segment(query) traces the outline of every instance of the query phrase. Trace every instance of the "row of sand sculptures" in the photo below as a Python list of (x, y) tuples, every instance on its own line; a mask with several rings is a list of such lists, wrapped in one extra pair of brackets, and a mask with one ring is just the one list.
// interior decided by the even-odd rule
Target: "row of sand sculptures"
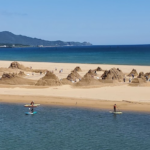
[[(99, 68), (93, 70), (89, 70), (82, 78), (80, 74), (78, 73), (83, 71), (81, 69), (80, 67), (76, 67), (67, 77), (68, 78), (59, 79), (54, 73), (47, 70), (37, 69), (33, 69), (30, 67), (25, 67), (17, 62), (12, 62), (8, 68), (7, 69), (11, 69), (11, 71), (14, 69), (18, 69), (21, 71), (18, 73), (7, 73), (3, 72), (3, 73), (0, 79), (0, 84), (20, 85), (27, 85), (46, 86), (57, 86), (66, 84), (73, 85), (73, 83), (78, 86), (93, 85), (98, 85), (101, 83), (111, 83), (124, 82), (129, 83), (130, 81), (133, 85), (134, 83), (138, 84), (147, 83), (150, 77), (150, 72), (143, 74), (145, 73), (141, 72), (138, 74), (136, 70), (134, 68), (129, 74), (125, 75), (119, 68), (112, 68), (109, 70), (102, 70), (102, 68), (98, 67)], [(23, 72), (25, 71), (39, 73), (44, 73), (45, 76), (41, 78), (38, 80), (33, 80), (25, 78), (23, 77), (27, 75)], [(102, 75), (100, 76), (97, 75), (97, 72), (99, 72), (102, 71)], [(7, 70), (3, 68), (0, 68), (0, 72)]]

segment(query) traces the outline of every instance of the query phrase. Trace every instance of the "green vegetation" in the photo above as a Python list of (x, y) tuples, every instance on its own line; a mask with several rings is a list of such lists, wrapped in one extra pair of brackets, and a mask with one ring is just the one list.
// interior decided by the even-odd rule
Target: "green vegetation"
[[(14, 47), (11, 45), (15, 45), (15, 47), (21, 47), (32, 46), (30, 47), (35, 46), (33, 47), (37, 46), (41, 46), (39, 47), (46, 46), (88, 46), (93, 44), (86, 42), (80, 43), (82, 42), (71, 42), (55, 41), (48, 41), (40, 39), (34, 38), (29, 37), (20, 35), (16, 35), (12, 33), (7, 31), (2, 31), (4, 32), (0, 32), (0, 44), (3, 45), (3, 43), (8, 43), (4, 45), (10, 45), (10, 47)], [(14, 44), (17, 43), (19, 44)]]

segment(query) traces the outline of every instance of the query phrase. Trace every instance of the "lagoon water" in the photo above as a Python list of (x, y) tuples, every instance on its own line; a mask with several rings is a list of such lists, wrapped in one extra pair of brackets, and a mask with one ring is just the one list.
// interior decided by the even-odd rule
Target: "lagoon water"
[(125, 150), (150, 150), (150, 114), (135, 113), (125, 112), (121, 115), (112, 115), (107, 111), (73, 108), (42, 106), (36, 108), (37, 114), (33, 115), (25, 115), (25, 112), (28, 111), (28, 108), (24, 108), (22, 104), (5, 104), (1, 103), (0, 108), (0, 150), (60, 150)]
[(131, 45), (121, 46), (117, 45), (119, 46), (92, 46), (72, 47), (59, 47), (39, 48), (0, 48), (0, 60), (21, 61), (25, 61), (44, 62), (49, 62), (70, 63), (79, 63), (100, 64), (110, 64), (139, 65), (150, 65), (150, 45)]

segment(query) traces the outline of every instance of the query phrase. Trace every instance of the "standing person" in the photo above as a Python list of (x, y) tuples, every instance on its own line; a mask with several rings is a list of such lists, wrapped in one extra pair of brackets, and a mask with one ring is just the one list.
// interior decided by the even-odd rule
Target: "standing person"
[(34, 111), (33, 107), (32, 109), (31, 107), (31, 113), (35, 112)]
[(125, 81), (125, 76), (123, 79), (124, 83)]
[(129, 77), (129, 82), (130, 84), (131, 80)]
[(29, 104), (34, 105), (34, 101), (33, 101)]
[(114, 112), (116, 112), (116, 104), (114, 104)]

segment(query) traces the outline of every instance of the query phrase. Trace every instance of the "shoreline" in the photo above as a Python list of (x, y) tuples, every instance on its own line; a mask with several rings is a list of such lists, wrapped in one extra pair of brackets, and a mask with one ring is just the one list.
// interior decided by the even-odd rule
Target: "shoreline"
[(128, 101), (118, 101), (100, 100), (95, 100), (97, 101), (90, 99), (82, 99), (76, 98), (60, 97), (42, 96), (25, 96), (7, 95), (0, 95), (0, 103), (11, 104), (22, 104), (24, 105), (30, 103), (31, 101), (35, 101), (33, 102), (38, 103), (45, 106), (55, 106), (66, 107), (83, 108), (101, 110), (105, 110), (112, 111), (113, 109), (113, 105), (116, 104), (119, 109), (119, 111), (126, 112), (137, 112), (146, 113), (150, 113), (150, 102), (146, 102)]
[(107, 64), (103, 63), (105, 64), (101, 63), (82, 63), (78, 62), (80, 63), (76, 62), (51, 62), (37, 61), (30, 61), (26, 60), (28, 61), (23, 60), (25, 61), (19, 60), (0, 60), (1, 64), (3, 62), (10, 62), (10, 63), (14, 61), (16, 61), (22, 63), (43, 63), (48, 64), (46, 63), (55, 64), (70, 64), (75, 65), (73, 64), (82, 65), (95, 65), (108, 66), (108, 65), (111, 66), (126, 66), (141, 67), (145, 67), (143, 66), (147, 67), (150, 66), (150, 64), (148, 65), (134, 64)]

